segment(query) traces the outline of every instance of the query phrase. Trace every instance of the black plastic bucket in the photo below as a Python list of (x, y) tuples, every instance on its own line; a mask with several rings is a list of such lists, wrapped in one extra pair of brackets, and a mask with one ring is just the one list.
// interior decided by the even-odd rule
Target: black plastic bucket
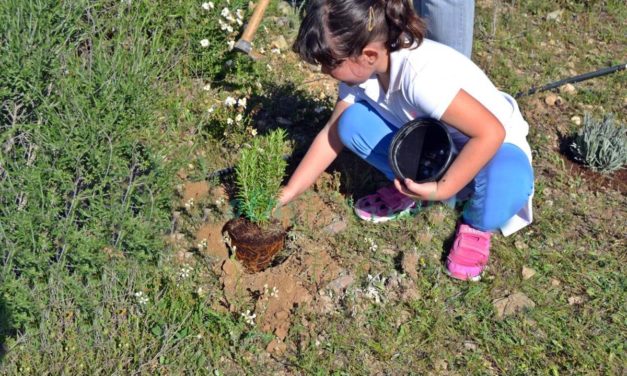
[(453, 159), (454, 149), (451, 137), (444, 124), (434, 119), (424, 118), (414, 120), (406, 124), (397, 132), (392, 141), (388, 156), (390, 164), (397, 178), (401, 180), (409, 178), (418, 183), (437, 181), (446, 171)]

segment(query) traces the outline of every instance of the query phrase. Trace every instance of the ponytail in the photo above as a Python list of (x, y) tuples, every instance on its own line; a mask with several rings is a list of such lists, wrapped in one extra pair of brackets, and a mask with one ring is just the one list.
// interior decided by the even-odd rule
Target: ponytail
[(345, 59), (360, 55), (367, 44), (377, 41), (384, 43), (390, 52), (422, 44), (426, 31), (426, 25), (416, 14), (409, 0), (309, 0), (298, 34), (292, 48), (304, 60), (309, 63), (322, 65), (329, 68), (335, 67)]
[(385, 20), (387, 24), (387, 46), (390, 51), (394, 51), (403, 48), (409, 48), (415, 44), (420, 45), (425, 37), (426, 30), (426, 26), (424, 22), (416, 13), (408, 0), (377, 0), (382, 1), (385, 8)]

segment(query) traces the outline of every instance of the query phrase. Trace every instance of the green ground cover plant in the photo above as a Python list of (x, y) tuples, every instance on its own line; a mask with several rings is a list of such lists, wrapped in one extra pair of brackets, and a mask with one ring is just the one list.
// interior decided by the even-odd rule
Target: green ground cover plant
[[(353, 283), (332, 298), (330, 311), (320, 312), (304, 305), (292, 308), (283, 354), (268, 354), (267, 346), (276, 336), (251, 323), (249, 314), (228, 310), (215, 257), (196, 250), (195, 230), (207, 223), (219, 223), (234, 215), (228, 202), (213, 189), (237, 187), (232, 175), (210, 181), (210, 194), (188, 213), (181, 206), (176, 186), (187, 181), (204, 181), (212, 171), (236, 164), (249, 145), (281, 133), (301, 154), (328, 117), (335, 93), (333, 82), (301, 63), (287, 50), (298, 28), (297, 5), (273, 1), (254, 40), (259, 62), (229, 50), (252, 11), (247, 1), (6, 0), (0, 3), (0, 371), (6, 375), (192, 374), (232, 375), (253, 374), (615, 375), (625, 374), (626, 286), (624, 223), (626, 214), (623, 168), (607, 174), (582, 175), (560, 152), (560, 136), (580, 129), (571, 119), (589, 112), (595, 120), (614, 112), (617, 132), (624, 134), (627, 75), (623, 72), (577, 84), (572, 92), (557, 90), (561, 103), (548, 106), (545, 92), (518, 100), (529, 124), (536, 176), (534, 225), (510, 238), (495, 237), (488, 276), (478, 284), (456, 283), (442, 273), (442, 257), (455, 226), (455, 210), (434, 204), (414, 216), (381, 226), (356, 221), (351, 211), (351, 200), (376, 189), (382, 180), (371, 168), (344, 152), (299, 208), (331, 208), (334, 228), (317, 224), (325, 210), (295, 220), (286, 247), (293, 256), (313, 252), (315, 262), (323, 249)], [(526, 0), (478, 2), (473, 58), (503, 90), (511, 93), (624, 61), (626, 6), (623, 1)], [(494, 302), (521, 292), (536, 306), (500, 318)], [(416, 254), (415, 280), (404, 275), (403, 255), (411, 251)], [(396, 297), (390, 281), (410, 285), (414, 294), (409, 300)], [(324, 283), (310, 306), (323, 307)], [(251, 215), (264, 216), (272, 200), (266, 197), (260, 210)], [(303, 276), (319, 284), (318, 273)], [(281, 162), (266, 166), (276, 173)]]

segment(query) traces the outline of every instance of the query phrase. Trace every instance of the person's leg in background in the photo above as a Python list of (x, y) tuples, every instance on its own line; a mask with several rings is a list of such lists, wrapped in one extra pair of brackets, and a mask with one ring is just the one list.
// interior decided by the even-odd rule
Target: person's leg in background
[(428, 28), (427, 38), (428, 38), (447, 45), (455, 49), (470, 58), (471, 57), (473, 38), (474, 14), (475, 0), (414, 0), (414, 7), (418, 14), (426, 20)]

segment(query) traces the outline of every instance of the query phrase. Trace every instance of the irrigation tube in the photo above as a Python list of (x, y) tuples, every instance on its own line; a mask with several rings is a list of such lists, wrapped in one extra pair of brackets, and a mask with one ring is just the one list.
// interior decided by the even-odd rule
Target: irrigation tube
[[(622, 70), (627, 69), (627, 63), (604, 68), (591, 72), (559, 80), (549, 84), (542, 86), (538, 88), (534, 87), (524, 92), (520, 92), (514, 95), (514, 98), (518, 98), (531, 95), (540, 92), (553, 89), (569, 83), (574, 83), (605, 75)], [(235, 170), (234, 166), (230, 166), (219, 170), (214, 171), (207, 176), (209, 180), (222, 177), (231, 173)], [(285, 155), (282, 157), (286, 160), (290, 159), (293, 155)]]

